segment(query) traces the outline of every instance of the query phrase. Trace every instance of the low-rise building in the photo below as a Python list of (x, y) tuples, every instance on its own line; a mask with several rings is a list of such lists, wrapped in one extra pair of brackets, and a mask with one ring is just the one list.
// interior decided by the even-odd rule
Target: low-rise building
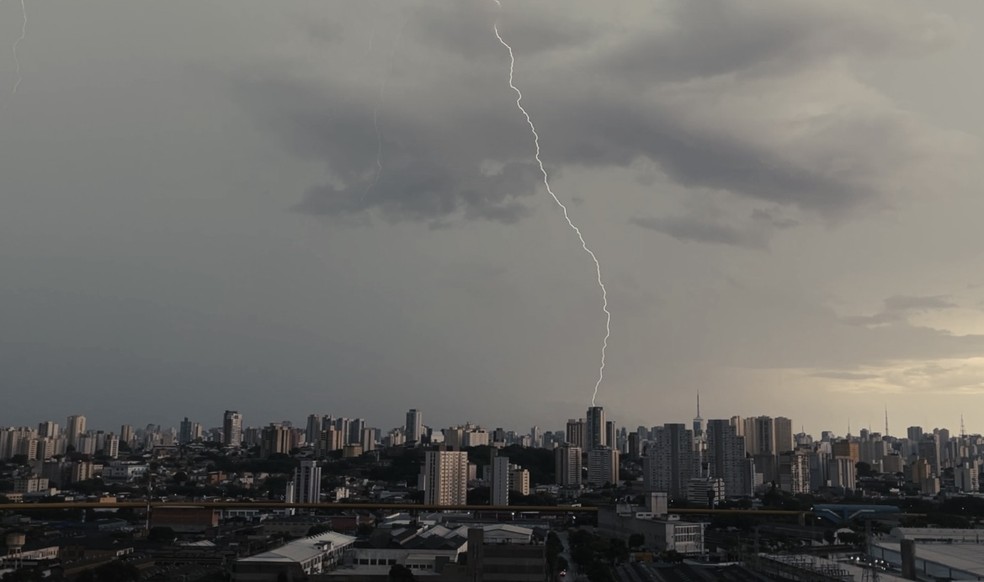
[(631, 534), (643, 534), (647, 545), (651, 545), (658, 551), (673, 551), (685, 555), (695, 555), (704, 553), (704, 533), (706, 523), (682, 521), (678, 517), (654, 512), (650, 508), (623, 504), (613, 509), (603, 508), (598, 511), (598, 531), (604, 535), (627, 540)]
[(356, 538), (335, 532), (327, 532), (287, 543), (276, 549), (245, 558), (239, 559), (234, 565), (233, 582), (266, 582), (272, 580), (301, 580), (311, 576), (325, 573), (335, 568), (341, 560), (343, 553), (351, 547)]

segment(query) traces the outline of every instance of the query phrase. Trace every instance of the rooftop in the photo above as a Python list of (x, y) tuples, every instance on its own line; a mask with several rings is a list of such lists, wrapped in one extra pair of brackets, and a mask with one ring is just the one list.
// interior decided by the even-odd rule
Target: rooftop
[(291, 562), (300, 563), (315, 558), (323, 553), (322, 545), (328, 543), (334, 549), (343, 548), (352, 544), (357, 538), (335, 532), (326, 532), (288, 543), (274, 550), (265, 552), (239, 560), (244, 563), (257, 562)]

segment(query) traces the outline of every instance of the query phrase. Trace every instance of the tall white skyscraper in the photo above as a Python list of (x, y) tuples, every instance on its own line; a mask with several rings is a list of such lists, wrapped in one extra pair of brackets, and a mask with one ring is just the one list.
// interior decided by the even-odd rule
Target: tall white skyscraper
[(321, 483), (321, 468), (316, 460), (304, 459), (295, 471), (293, 494), (297, 503), (316, 503), (320, 502)]
[(469, 465), (466, 451), (426, 451), (424, 468), (420, 476), (420, 487), (424, 492), (424, 503), (436, 505), (465, 505), (467, 500), (467, 486)]
[(416, 409), (410, 409), (406, 415), (405, 434), (407, 442), (416, 442), (419, 446), (423, 433), (423, 427), (422, 412)]

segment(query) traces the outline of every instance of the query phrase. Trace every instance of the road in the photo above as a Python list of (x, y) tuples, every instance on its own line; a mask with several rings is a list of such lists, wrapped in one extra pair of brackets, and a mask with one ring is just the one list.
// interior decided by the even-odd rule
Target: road
[(570, 547), (568, 533), (567, 531), (557, 532), (564, 549), (560, 555), (567, 561), (568, 567), (566, 576), (562, 578), (558, 578), (559, 581), (566, 582), (587, 582), (587, 577), (578, 573), (577, 568), (570, 554)]

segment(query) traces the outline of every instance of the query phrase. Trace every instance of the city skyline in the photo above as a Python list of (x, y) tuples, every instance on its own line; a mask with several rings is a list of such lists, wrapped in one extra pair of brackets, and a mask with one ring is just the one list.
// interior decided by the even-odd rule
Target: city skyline
[[(119, 434), (121, 425), (132, 432), (148, 429), (173, 431), (178, 440), (197, 440), (184, 437), (197, 430), (198, 440), (204, 439), (210, 431), (221, 431), (225, 446), (242, 441), (245, 429), (254, 429), (259, 436), (265, 428), (286, 425), (310, 438), (312, 434), (320, 433), (324, 422), (344, 422), (345, 428), (339, 430), (339, 444), (361, 441), (364, 430), (376, 430), (383, 436), (392, 431), (400, 431), (408, 443), (413, 440), (411, 426), (414, 419), (419, 427), (439, 434), (455, 428), (472, 427), (490, 432), (500, 430), (517, 435), (528, 434), (532, 431), (566, 433), (566, 443), (582, 443), (585, 452), (591, 451), (589, 419), (594, 411), (601, 408), (600, 417), (605, 418), (604, 407), (589, 407), (578, 417), (567, 419), (566, 426), (537, 425), (527, 426), (512, 425), (502, 422), (475, 422), (471, 419), (442, 422), (427, 422), (424, 409), (410, 409), (405, 415), (405, 422), (394, 424), (376, 424), (366, 417), (311, 413), (304, 414), (305, 419), (285, 418), (251, 420), (238, 410), (226, 410), (216, 423), (209, 423), (207, 418), (183, 417), (175, 422), (150, 422), (124, 421), (107, 425), (92, 422), (87, 414), (69, 414), (64, 422), (51, 417), (19, 424), (6, 422), (0, 417), (0, 428), (36, 428), (39, 437), (49, 436), (52, 430), (67, 439), (66, 443), (74, 446), (79, 435), (90, 433)], [(930, 425), (913, 424), (893, 430), (887, 408), (881, 425), (848, 425), (843, 429), (833, 426), (811, 430), (795, 419), (760, 411), (747, 415), (733, 413), (705, 418), (698, 412), (690, 429), (690, 419), (654, 419), (642, 424), (626, 423), (608, 418), (606, 434), (625, 430), (630, 433), (639, 428), (650, 428), (673, 424), (697, 436), (713, 423), (730, 423), (739, 418), (745, 425), (743, 432), (753, 448), (762, 437), (751, 436), (760, 433), (753, 423), (758, 419), (769, 419), (783, 422), (784, 429), (779, 433), (766, 435), (766, 440), (792, 441), (793, 435), (806, 435), (817, 439), (827, 433), (837, 438), (856, 437), (863, 434), (877, 434), (885, 437), (913, 439), (914, 429), (921, 435), (943, 430), (951, 436), (984, 434), (967, 426), (964, 414), (960, 415), (956, 424)], [(769, 449), (772, 445), (764, 444), (763, 450), (774, 454), (779, 451)], [(228, 426), (234, 426), (234, 437), (227, 436)], [(610, 438), (606, 438), (602, 448), (611, 446)], [(358, 431), (348, 430), (352, 424), (358, 425)], [(312, 428), (311, 419), (317, 419), (317, 428)], [(577, 421), (577, 428), (573, 429), (571, 423)], [(230, 425), (230, 417), (237, 419)]]
[[(612, 333), (597, 403), (623, 427), (690, 419), (697, 390), (705, 419), (744, 413), (792, 417), (795, 431), (881, 429), (886, 405), (895, 435), (909, 426), (954, 426), (984, 398), (984, 238), (980, 237), (984, 84), (975, 73), (984, 42), (984, 4), (958, 1), (778, 4), (767, 2), (540, 2), (277, 3), (242, 0), (237, 9), (178, 0), (150, 8), (109, 0), (93, 3), (29, 3), (30, 23), (14, 54), (0, 50), (0, 385), (8, 396), (0, 423), (17, 426), (84, 413), (91, 426), (177, 422), (186, 415), (210, 426), (225, 409), (268, 422), (325, 411), (371, 418), (380, 426), (400, 426), (407, 409), (420, 408), (430, 426), (461, 424), (562, 427), (591, 403), (604, 327), (593, 265), (541, 186), (531, 137), (508, 83), (509, 57), (493, 32), (493, 23), (515, 52), (515, 80), (537, 129), (551, 185), (595, 250), (607, 283)], [(21, 36), (21, 5), (0, 2), (0, 47)], [(968, 431), (984, 432), (984, 423), (967, 414)]]

